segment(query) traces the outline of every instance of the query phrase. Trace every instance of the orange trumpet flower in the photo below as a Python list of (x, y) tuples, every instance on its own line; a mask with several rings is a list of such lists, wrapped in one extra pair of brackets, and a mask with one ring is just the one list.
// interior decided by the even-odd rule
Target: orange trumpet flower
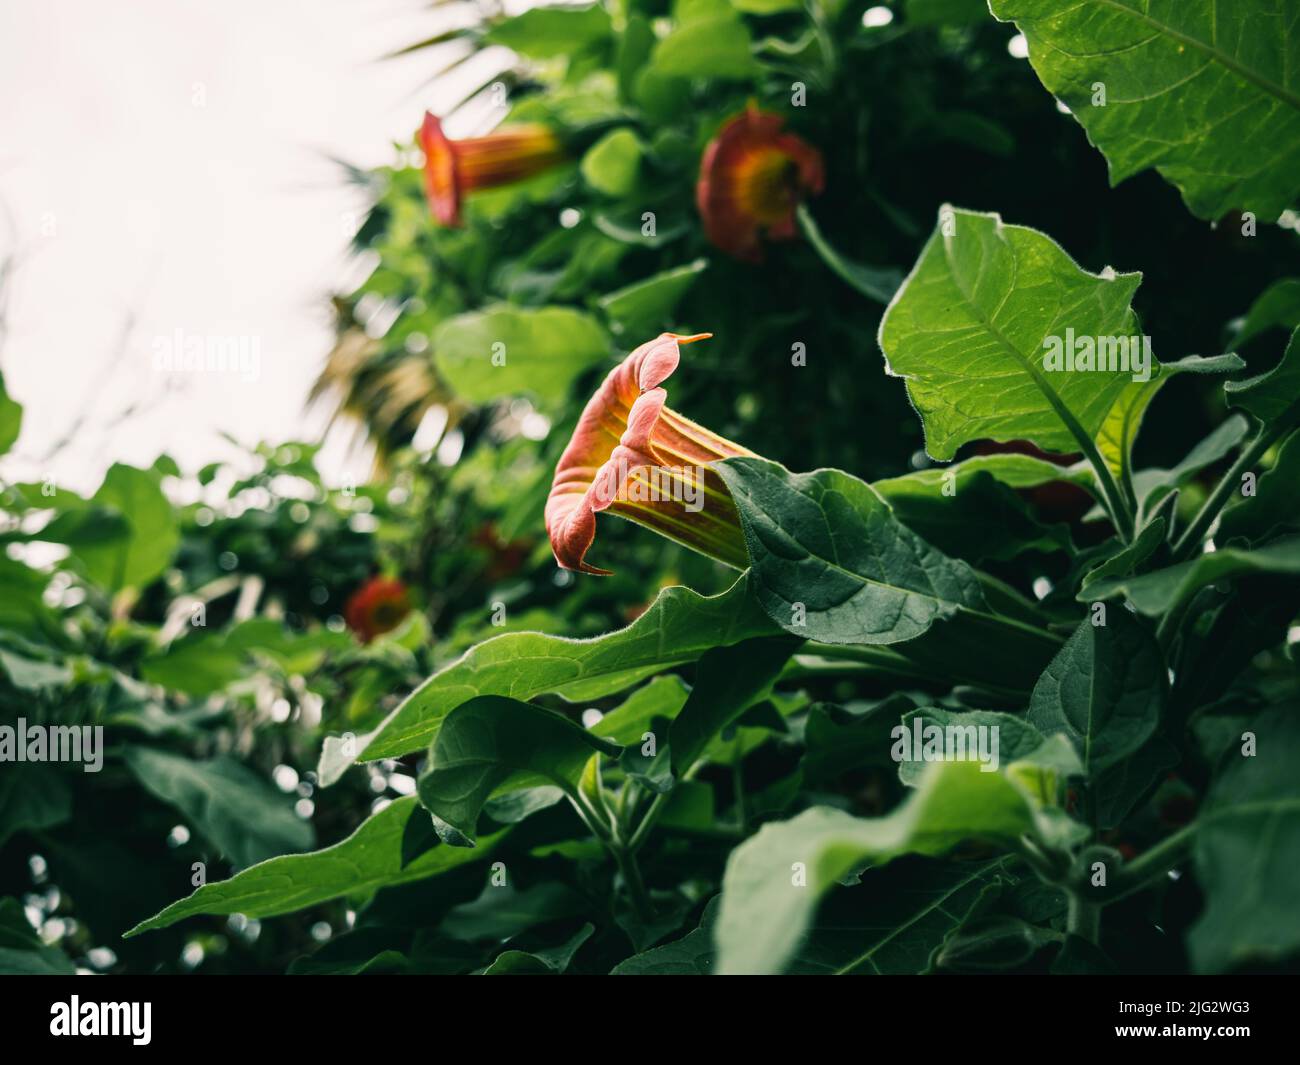
[(584, 561), (596, 534), (596, 513), (606, 510), (651, 529), (675, 541), (739, 569), (749, 565), (736, 505), (711, 463), (722, 458), (754, 454), (665, 407), (667, 392), (660, 386), (678, 367), (681, 345), (707, 338), (710, 334), (687, 336), (666, 333), (640, 346), (610, 372), (586, 406), (557, 465), (545, 512), (546, 526), (557, 562), (564, 568), (602, 576), (610, 573)]
[(557, 133), (541, 123), (507, 126), (481, 137), (450, 140), (443, 131), (439, 119), (426, 111), (418, 139), (425, 156), (424, 170), (427, 195), (432, 213), (443, 226), (461, 225), (461, 211), (464, 195), (475, 189), (498, 187), (518, 182), (555, 166), (567, 157)]

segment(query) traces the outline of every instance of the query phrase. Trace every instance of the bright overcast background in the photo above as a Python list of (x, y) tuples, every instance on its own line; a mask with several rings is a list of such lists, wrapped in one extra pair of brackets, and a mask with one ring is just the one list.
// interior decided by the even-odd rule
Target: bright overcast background
[[(231, 452), (222, 431), (246, 443), (318, 433), (323, 418), (304, 416), (304, 399), (332, 339), (328, 297), (356, 269), (345, 250), (363, 204), (331, 156), (366, 167), (393, 162), (393, 142), (409, 142), (425, 107), (440, 110), (428, 83), (429, 53), (383, 62), (378, 57), (436, 33), (445, 16), (417, 0), (0, 0), (0, 260), (13, 258), (0, 343), (0, 363), (9, 393), (26, 408), (11, 476), (51, 476), (72, 488), (93, 488), (111, 460), (147, 464), (166, 450), (188, 471)], [(189, 336), (256, 338), (261, 374), (251, 385), (234, 374), (165, 374), (154, 369), (155, 344), (179, 331)], [(55, 457), (48, 454), (81, 414), (86, 421)], [(334, 447), (331, 461), (337, 478), (343, 449)]]

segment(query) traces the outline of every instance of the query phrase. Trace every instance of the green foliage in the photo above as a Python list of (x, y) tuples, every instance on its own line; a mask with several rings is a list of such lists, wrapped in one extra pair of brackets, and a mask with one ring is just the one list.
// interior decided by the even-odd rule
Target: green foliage
[[(87, 496), (46, 480), (23, 449), (20, 397), (0, 399), (0, 726), (104, 730), (101, 772), (70, 762), (0, 761), (0, 971), (518, 974), (1225, 972), (1282, 969), (1300, 959), (1295, 626), (1300, 620), (1300, 400), (1294, 218), (1296, 192), (1293, 32), (1277, 2), (1154, 4), (992, 0), (907, 1), (887, 26), (863, 26), (863, 5), (754, 0), (635, 1), (487, 14), (405, 52), (455, 40), (509, 47), (508, 121), (552, 125), (570, 162), (516, 184), (468, 191), (460, 229), (435, 225), (407, 144), (393, 167), (357, 175), (374, 203), (355, 240), (369, 264), (356, 288), (336, 295), (337, 339), (315, 391), (377, 447), (369, 483), (334, 488), (321, 481), (317, 443), (264, 444), (190, 474), (164, 456), (148, 469), (116, 464)], [(709, 332), (664, 384), (671, 408), (754, 453), (714, 464), (738, 516), (750, 566), (736, 572), (603, 512), (597, 551), (617, 574), (603, 579), (556, 569), (542, 519), (554, 468), (593, 389), (633, 348), (661, 332)], [(720, 128), (752, 102), (821, 154), (826, 185), (742, 263), (709, 242), (696, 205), (701, 158)], [(1050, 365), (1056, 341), (1145, 336), (1165, 357), (1146, 374)], [(349, 632), (355, 594), (376, 576), (403, 583), (411, 611), (381, 634)], [(1200, 223), (1252, 210), (1258, 232)], [(1028, 37), (1031, 67), (1012, 55), (1007, 19)], [(613, 410), (603, 431), (610, 451), (625, 429)], [(1014, 211), (1012, 223), (949, 201)]]

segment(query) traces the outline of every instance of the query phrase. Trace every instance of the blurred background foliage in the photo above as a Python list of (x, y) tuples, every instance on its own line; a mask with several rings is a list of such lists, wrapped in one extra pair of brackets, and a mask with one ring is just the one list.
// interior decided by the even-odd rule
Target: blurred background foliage
[[(1234, 218), (1209, 226), (1187, 213), (1173, 188), (1148, 171), (1109, 191), (1104, 160), (1009, 46), (1015, 28), (991, 20), (982, 0), (816, 0), (637, 0), (508, 14), (488, 2), (443, 5), (448, 28), (411, 47), (429, 57), (428, 100), (457, 136), (484, 133), (500, 122), (543, 121), (562, 132), (570, 161), (523, 183), (469, 195), (462, 228), (432, 222), (416, 142), (396, 146), (392, 167), (347, 175), (370, 191), (373, 206), (354, 238), (365, 280), (333, 297), (338, 332), (313, 393), (376, 457), (364, 484), (323, 485), (312, 442), (279, 442), (250, 449), (245, 462), (182, 472), (164, 455), (150, 470), (113, 466), (97, 493), (83, 498), (54, 484), (0, 482), (0, 713), (6, 722), (103, 724), (108, 748), (102, 774), (66, 765), (5, 765), (0, 780), (0, 967), (21, 971), (279, 971), (353, 924), (357, 914), (342, 902), (267, 922), (210, 919), (123, 942), (121, 932), (190, 890), (196, 861), (213, 881), (264, 857), (338, 842), (379, 806), (413, 792), (416, 759), (374, 764), (319, 793), (312, 772), (323, 734), (368, 729), (429, 673), (488, 635), (527, 628), (584, 637), (626, 624), (667, 584), (721, 591), (731, 573), (626, 523), (604, 521), (594, 561), (618, 557), (616, 577), (578, 580), (555, 567), (541, 520), (552, 471), (586, 397), (627, 351), (661, 331), (710, 332), (670, 382), (670, 405), (714, 430), (796, 470), (835, 465), (872, 481), (929, 464), (901, 381), (886, 376), (875, 338), (883, 306), (947, 202), (1043, 229), (1088, 269), (1142, 270), (1137, 308), (1161, 361), (1225, 350), (1233, 328), (1295, 245), (1296, 232), (1268, 224), (1248, 240)], [(710, 244), (700, 225), (694, 194), (705, 144), (750, 102), (777, 115), (825, 158), (825, 191), (807, 204), (825, 246), (803, 239), (769, 244), (761, 263), (738, 262)], [(1143, 465), (1172, 465), (1221, 415), (1210, 398), (1220, 383), (1189, 374), (1171, 383), (1139, 442)], [(433, 927), (479, 892), (481, 874), (448, 875), (436, 897), (399, 886), (370, 903), (398, 925)], [(401, 582), (407, 602), (373, 632), (349, 619), (348, 602), (375, 579)], [(530, 819), (522, 861), (547, 867), (582, 856), (582, 845), (547, 849), (548, 817)], [(727, 839), (671, 854), (685, 883), (716, 877)], [(539, 921), (570, 916), (586, 875), (579, 861), (557, 877), (569, 887), (531, 905)], [(21, 398), (0, 396), (0, 447), (18, 436)], [(852, 780), (867, 805), (885, 806), (884, 773)], [(1278, 334), (1263, 331), (1240, 350), (1260, 370)], [(829, 255), (868, 278), (874, 302), (827, 266)], [(1042, 498), (1014, 502), (1034, 522), (1061, 519)], [(483, 940), (472, 911), (458, 911), (463, 944)], [(506, 338), (506, 366), (488, 363), (492, 342)], [(488, 948), (465, 946), (465, 967)]]

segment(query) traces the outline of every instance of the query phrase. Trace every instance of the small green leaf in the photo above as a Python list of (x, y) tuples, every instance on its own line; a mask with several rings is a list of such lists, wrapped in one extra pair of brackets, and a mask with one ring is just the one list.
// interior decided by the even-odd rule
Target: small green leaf
[(156, 473), (114, 463), (90, 502), (113, 509), (129, 523), (130, 531), (127, 537), (106, 542), (91, 542), (79, 544), (74, 552), (82, 563), (90, 580), (111, 591), (127, 587), (144, 588), (167, 568), (180, 542), (176, 514), (160, 487), (160, 476)]
[(1216, 582), (1256, 574), (1300, 574), (1300, 535), (1287, 535), (1253, 550), (1227, 547), (1201, 555), (1193, 560), (1137, 576), (1096, 581), (1084, 590), (1086, 599), (1095, 601), (1125, 595), (1138, 611), (1150, 617), (1158, 617), (1180, 607), (1199, 589)]
[(482, 696), (467, 701), (446, 716), (431, 746), (428, 766), (419, 778), (418, 793), (423, 805), (473, 842), (479, 813), (493, 791), (516, 773), (536, 774), (547, 778), (571, 795), (575, 794), (582, 771), (593, 750), (616, 758), (623, 748), (598, 736), (554, 712), (535, 705), (499, 696)]
[[(967, 760), (978, 760), (981, 753), (991, 756), (988, 763), (995, 769), (1029, 757), (1042, 748), (1045, 735), (1022, 718), (1011, 714), (977, 710), (957, 711), (931, 706), (908, 711), (902, 718), (901, 727), (905, 730), (900, 737), (905, 745), (898, 750), (905, 755), (897, 764), (900, 781), (910, 787), (918, 786), (928, 762), (912, 758), (914, 731), (919, 728), (923, 743), (926, 727), (933, 726), (945, 731), (952, 729), (955, 735), (954, 754)], [(985, 747), (980, 747), (979, 729), (990, 738)]]
[(565, 307), (524, 308), (500, 307), (458, 315), (443, 321), (433, 333), (432, 348), (436, 364), (455, 392), (469, 402), (484, 403), (519, 393), (529, 393), (547, 405), (557, 405), (566, 399), (577, 376), (609, 356), (609, 341), (599, 323), (590, 315)]
[(1300, 421), (1300, 327), (1292, 333), (1280, 362), (1271, 370), (1246, 380), (1227, 382), (1224, 387), (1229, 405), (1245, 410), (1277, 432), (1284, 431)]
[(8, 394), (5, 388), (3, 375), (0, 375), (0, 455), (6, 454), (17, 439), (21, 429), (23, 410), (22, 406), (12, 399)]
[(1270, 285), (1255, 301), (1235, 329), (1232, 342), (1239, 348), (1271, 328), (1284, 327), (1289, 333), (1300, 326), (1300, 278), (1283, 278)]
[(597, 303), (610, 321), (612, 331), (616, 336), (629, 338), (649, 336), (666, 329), (673, 324), (671, 318), (678, 303), (707, 266), (707, 260), (698, 259), (690, 263), (665, 271), (601, 297)]
[(1084, 621), (1042, 675), (1030, 698), (1027, 720), (1045, 735), (1062, 731), (1070, 737), (1089, 776), (1117, 763), (1140, 748), (1156, 731), (1166, 695), (1167, 684), (1163, 655), (1148, 628), (1121, 609), (1111, 609), (1103, 626)]
[(492, 25), (483, 35), (488, 43), (500, 45), (526, 56), (542, 59), (574, 55), (582, 49), (608, 38), (611, 32), (611, 19), (602, 5), (594, 4), (584, 7), (536, 7)]
[(580, 165), (580, 171), (587, 184), (596, 191), (612, 197), (626, 196), (634, 190), (638, 182), (645, 145), (632, 129), (620, 128), (607, 133), (586, 151)]
[(750, 78), (759, 69), (751, 53), (750, 31), (734, 12), (716, 14), (680, 25), (656, 44), (652, 53), (650, 70), (662, 77), (692, 79), (707, 78), (742, 80)]
[(1300, 481), (1300, 432), (1295, 432), (1282, 442), (1273, 465), (1259, 477), (1252, 496), (1237, 496), (1224, 508), (1215, 535), (1216, 543), (1225, 544), (1235, 539), (1257, 542), (1284, 527), (1292, 527), (1300, 522), (1300, 493), (1295, 490)]
[(295, 814), (290, 799), (242, 763), (226, 757), (199, 762), (150, 747), (128, 747), (123, 751), (125, 763), (145, 789), (177, 809), (236, 866), (243, 867), (286, 853), (307, 850), (315, 843), (312, 825)]

